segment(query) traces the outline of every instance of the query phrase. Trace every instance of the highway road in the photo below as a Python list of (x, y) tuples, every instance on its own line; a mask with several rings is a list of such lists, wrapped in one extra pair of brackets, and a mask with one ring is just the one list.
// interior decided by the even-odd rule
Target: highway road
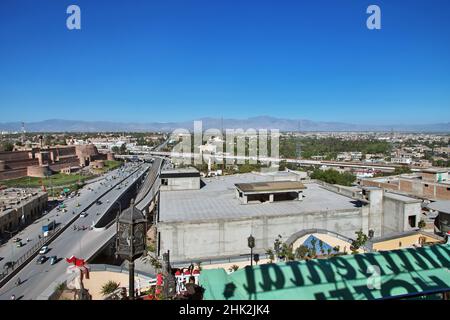
[[(123, 179), (129, 174), (137, 169), (134, 164), (126, 164), (121, 168), (116, 169), (105, 174), (101, 179), (97, 179), (79, 190), (80, 197), (68, 198), (61, 202), (66, 206), (67, 212), (57, 211), (57, 208), (55, 208), (35, 221), (17, 234), (6, 243), (0, 246), (0, 257), (4, 258), (0, 262), (0, 270), (2, 270), (6, 262), (16, 260), (28, 251), (34, 244), (38, 242), (38, 235), (43, 236), (42, 230), (42, 226), (47, 224), (51, 221), (55, 220), (56, 224), (63, 225), (69, 222), (73, 217), (73, 211), (75, 215), (81, 212), (94, 202), (99, 196), (113, 188)], [(23, 247), (18, 247), (12, 240), (17, 237), (22, 239)], [(25, 241), (28, 237), (29, 242)]]
[[(55, 265), (51, 266), (48, 260), (42, 264), (36, 264), (37, 257), (28, 264), (6, 284), (0, 290), (0, 300), (10, 299), (12, 293), (18, 298), (29, 300), (35, 299), (59, 277), (64, 274), (68, 265), (64, 258), (74, 255), (80, 258), (90, 257), (97, 251), (101, 245), (101, 241), (111, 238), (109, 233), (114, 233), (116, 229), (96, 230), (98, 229), (75, 230), (71, 225), (49, 245), (49, 252), (45, 255), (48, 257), (57, 256), (59, 260)], [(83, 218), (79, 217), (73, 224), (79, 226), (91, 226), (117, 201), (128, 188), (130, 188), (135, 180), (143, 175), (148, 168), (150, 164), (129, 164), (125, 172), (121, 172), (118, 181), (122, 176), (125, 180), (120, 183), (122, 187), (119, 190), (114, 183), (107, 193), (100, 198), (101, 204), (99, 205), (95, 204), (86, 210), (87, 216)], [(19, 277), (23, 283), (17, 286), (15, 282)], [(65, 215), (72, 216), (70, 209)], [(96, 191), (88, 191), (83, 191), (93, 193)], [(109, 179), (107, 184), (111, 186)]]

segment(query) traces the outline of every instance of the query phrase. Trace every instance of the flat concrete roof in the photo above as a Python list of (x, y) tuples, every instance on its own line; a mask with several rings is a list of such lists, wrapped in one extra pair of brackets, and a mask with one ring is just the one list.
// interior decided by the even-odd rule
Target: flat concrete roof
[(420, 172), (429, 173), (444, 173), (449, 172), (449, 169), (447, 168), (428, 168), (423, 170)]
[(197, 169), (192, 167), (187, 168), (169, 169), (161, 171), (160, 176), (162, 178), (174, 178), (181, 177), (179, 178), (186, 177), (200, 177), (200, 173)]
[(389, 192), (385, 192), (383, 196), (389, 198), (406, 203), (420, 203), (423, 201), (421, 200), (416, 198), (410, 197), (403, 195)]
[(450, 214), (450, 200), (441, 200), (443, 201), (438, 201), (430, 203), (427, 207), (430, 209), (435, 210), (441, 212)]
[(292, 181), (271, 181), (269, 182), (265, 182), (243, 183), (235, 184), (236, 187), (245, 193), (250, 192), (272, 192), (292, 190), (301, 190), (306, 188), (303, 183)]
[(325, 189), (316, 183), (307, 183), (306, 188), (303, 192), (304, 197), (302, 201), (294, 200), (271, 202), (242, 204), (235, 196), (236, 184), (262, 182), (267, 181), (267, 176), (252, 173), (201, 179), (205, 184), (200, 190), (160, 191), (160, 206), (159, 221), (164, 222), (190, 221), (223, 219), (236, 219), (250, 217), (285, 215), (295, 215), (323, 211), (350, 210), (358, 210), (361, 204), (352, 198)]

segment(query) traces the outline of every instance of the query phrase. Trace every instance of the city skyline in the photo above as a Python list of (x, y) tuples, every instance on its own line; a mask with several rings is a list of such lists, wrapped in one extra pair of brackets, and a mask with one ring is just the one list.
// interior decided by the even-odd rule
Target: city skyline
[(441, 0), (431, 7), (424, 1), (408, 1), (407, 8), (403, 2), (376, 1), (382, 11), (382, 30), (367, 30), (366, 23), (368, 2), (351, 1), (342, 6), (324, 1), (296, 3), (287, 1), (281, 6), (269, 1), (224, 3), (201, 1), (164, 3), (136, 1), (133, 7), (105, 2), (78, 1), (81, 11), (81, 30), (68, 30), (65, 25), (67, 3), (54, 4), (49, 1), (5, 1), (0, 4), (0, 40), (5, 50), (0, 51), (0, 96), (1, 122), (20, 121), (30, 122), (51, 119), (134, 122), (154, 122), (185, 121), (204, 117), (245, 118), (264, 115), (283, 118), (380, 125), (434, 123), (448, 122), (450, 118), (450, 44), (444, 40), (450, 36), (449, 3)]

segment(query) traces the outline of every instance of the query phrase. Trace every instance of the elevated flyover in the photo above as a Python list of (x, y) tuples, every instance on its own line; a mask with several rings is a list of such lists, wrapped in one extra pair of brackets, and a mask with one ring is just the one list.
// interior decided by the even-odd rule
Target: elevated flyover
[[(96, 204), (86, 209), (86, 217), (75, 216), (72, 226), (68, 227), (55, 239), (49, 245), (49, 251), (46, 255), (49, 257), (55, 255), (60, 260), (52, 267), (48, 261), (42, 264), (35, 264), (35, 257), (29, 262), (0, 289), (0, 300), (9, 299), (12, 294), (23, 299), (34, 299), (50, 285), (55, 279), (64, 274), (68, 265), (63, 259), (74, 255), (88, 260), (103, 248), (105, 243), (107, 243), (115, 236), (115, 224), (108, 228), (100, 229), (89, 228), (103, 215), (115, 209), (114, 204), (118, 201), (128, 192), (134, 192), (135, 185), (144, 174), (148, 168), (148, 164), (139, 165), (139, 169), (126, 176), (126, 178), (121, 183), (128, 186), (123, 188), (113, 188), (108, 192), (99, 198), (101, 204)], [(14, 283), (19, 277), (22, 281), (22, 284), (18, 286)]]

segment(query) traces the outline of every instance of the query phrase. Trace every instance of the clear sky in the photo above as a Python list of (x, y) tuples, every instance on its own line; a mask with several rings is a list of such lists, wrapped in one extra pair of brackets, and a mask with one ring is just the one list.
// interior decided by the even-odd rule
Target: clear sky
[[(103, 0), (0, 0), (0, 122), (15, 121), (35, 121), (47, 119), (98, 120), (141, 122), (190, 120), (202, 117), (246, 118), (251, 116), (268, 115), (282, 118), (381, 124), (450, 122), (450, 1), (446, 0), (294, 0), (140, 0), (119, 1)], [(366, 9), (371, 4), (380, 5), (382, 13), (382, 29), (373, 31), (366, 29)], [(81, 7), (81, 30), (67, 30), (66, 25), (66, 9), (72, 3)]]

